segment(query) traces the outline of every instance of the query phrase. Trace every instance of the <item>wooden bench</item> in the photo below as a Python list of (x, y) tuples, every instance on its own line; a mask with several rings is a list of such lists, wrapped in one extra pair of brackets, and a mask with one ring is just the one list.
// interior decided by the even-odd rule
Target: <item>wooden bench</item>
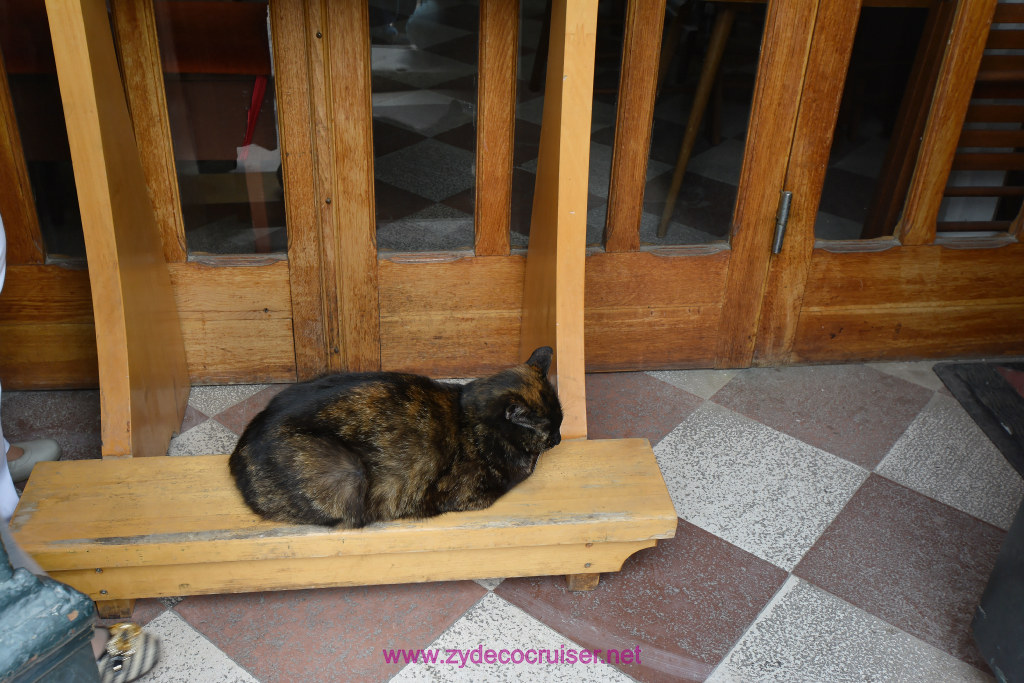
[(482, 578), (567, 574), (573, 590), (593, 589), (601, 572), (618, 571), (629, 556), (675, 534), (677, 517), (651, 447), (645, 439), (620, 440), (566, 441), (541, 457), (536, 473), (486, 510), (447, 514), (431, 519), (380, 524), (355, 531), (267, 522), (257, 517), (245, 505), (229, 475), (226, 455), (74, 461), (38, 464), (34, 470), (10, 525), (16, 539), (52, 577), (89, 595), (104, 615), (128, 617), (135, 598)]

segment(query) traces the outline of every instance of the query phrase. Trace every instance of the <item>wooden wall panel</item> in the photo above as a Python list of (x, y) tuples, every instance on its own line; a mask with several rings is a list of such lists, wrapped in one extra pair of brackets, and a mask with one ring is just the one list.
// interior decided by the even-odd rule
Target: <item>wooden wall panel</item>
[(297, 379), (289, 289), (289, 266), (284, 260), (263, 265), (223, 267), (193, 263), (171, 264), (170, 272), (180, 319), (190, 380), (193, 384), (293, 382)]
[(962, 305), (930, 306), (904, 305), (900, 306), (807, 310), (801, 318), (792, 363), (822, 362), (847, 362), (885, 360), (918, 360), (926, 358), (965, 357), (992, 355), (1017, 355), (1021, 353), (1024, 336), (1024, 298), (1005, 303), (974, 302)]
[[(385, 260), (380, 262), (382, 367), (386, 370), (421, 372), (434, 376), (479, 376), (519, 362), (519, 332), (524, 272), (523, 257), (467, 257), (430, 263), (425, 259), (403, 261)], [(592, 254), (586, 261), (585, 351), (588, 371), (634, 370), (674, 367), (709, 367), (713, 361), (715, 335), (720, 320), (722, 280), (730, 253), (726, 250), (675, 259), (669, 249), (662, 254), (643, 252), (623, 254)]]
[(587, 258), (585, 326), (587, 371), (603, 371), (690, 367), (710, 367), (714, 365), (717, 333), (721, 318), (721, 301), (730, 253), (727, 249), (700, 255), (700, 248), (613, 254), (596, 253)]
[(434, 263), (411, 259), (407, 261), (381, 260), (380, 265), (381, 347), (382, 369), (420, 372), (435, 376), (476, 376), (504, 368), (518, 361), (522, 297), (525, 260), (522, 256), (503, 257), (468, 257), (457, 260)]
[(1020, 353), (1024, 336), (1024, 295), (1012, 284), (1024, 279), (1024, 245), (1017, 244), (995, 249), (960, 250), (934, 246), (899, 248), (877, 253), (835, 254), (816, 250), (790, 362), (837, 362), (883, 359), (913, 359), (967, 355)]
[(807, 308), (844, 307), (884, 307), (892, 303), (903, 302), (934, 305), (944, 303), (1017, 298), (1020, 290), (1015, 284), (1024, 281), (1024, 245), (1014, 244), (995, 249), (952, 249), (934, 245), (912, 249), (898, 248), (872, 253), (831, 253), (816, 249), (808, 279), (804, 303)]
[(69, 388), (90, 388), (98, 385), (98, 364), (88, 271), (40, 265), (36, 266), (8, 266), (3, 291), (0, 295), (0, 377), (6, 390)]

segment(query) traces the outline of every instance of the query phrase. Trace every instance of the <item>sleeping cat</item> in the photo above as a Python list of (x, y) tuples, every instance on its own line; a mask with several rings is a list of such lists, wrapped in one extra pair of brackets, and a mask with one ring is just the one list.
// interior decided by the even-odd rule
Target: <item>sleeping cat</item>
[(248, 505), (265, 519), (356, 528), (375, 522), (485, 508), (533, 472), (540, 453), (560, 443), (561, 408), (554, 389), (547, 379), (553, 352), (549, 346), (536, 349), (526, 363), (462, 386), (437, 382), (415, 374), (375, 373), (333, 375), (294, 385), (277, 395), (247, 426), (229, 460), (230, 470)]

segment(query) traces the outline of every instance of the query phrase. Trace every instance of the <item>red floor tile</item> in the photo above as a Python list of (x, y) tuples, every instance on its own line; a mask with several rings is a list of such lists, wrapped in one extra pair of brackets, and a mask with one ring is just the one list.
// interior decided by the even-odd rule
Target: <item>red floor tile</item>
[(740, 373), (712, 398), (714, 402), (817, 447), (869, 469), (876, 466), (934, 394), (931, 390), (862, 365), (750, 369)]
[(702, 404), (703, 400), (683, 390), (656, 379), (645, 373), (603, 373), (586, 375), (587, 415), (589, 439), (606, 439), (640, 437), (649, 439), (653, 446)]
[(216, 421), (235, 433), (241, 435), (245, 428), (255, 415), (265, 408), (271, 399), (290, 385), (286, 384), (273, 384), (215, 416)]
[(263, 683), (294, 681), (385, 681), (396, 674), (403, 665), (384, 663), (383, 648), (424, 648), (468, 610), (486, 591), (473, 581), (452, 582), (190, 597), (175, 607), (178, 614)]
[(59, 443), (63, 451), (62, 459), (71, 460), (99, 458), (101, 454), (101, 434), (99, 390), (76, 390), (72, 391), (33, 391), (3, 392), (2, 412), (4, 437), (11, 442), (24, 441), (41, 438), (53, 438)]
[(866, 611), (979, 668), (985, 667), (972, 638), (970, 623), (1006, 532), (877, 475), (871, 475), (795, 569), (793, 573)]
[(619, 665), (627, 674), (642, 681), (703, 680), (731, 648), (787, 578), (784, 571), (680, 519), (676, 536), (629, 558), (619, 573), (603, 574), (595, 591), (569, 593), (563, 577), (507, 579), (494, 592), (587, 649), (630, 649), (640, 646), (640, 665)]

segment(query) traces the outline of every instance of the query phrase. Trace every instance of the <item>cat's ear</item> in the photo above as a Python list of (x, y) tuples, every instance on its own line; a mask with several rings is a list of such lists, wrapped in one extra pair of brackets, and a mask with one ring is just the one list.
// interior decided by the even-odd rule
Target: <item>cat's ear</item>
[(553, 355), (553, 349), (549, 346), (544, 346), (538, 348), (534, 351), (526, 362), (526, 364), (538, 368), (545, 377), (549, 372)]
[(521, 426), (528, 426), (529, 422), (528, 417), (528, 410), (518, 402), (512, 401), (506, 406), (505, 413), (506, 420)]

